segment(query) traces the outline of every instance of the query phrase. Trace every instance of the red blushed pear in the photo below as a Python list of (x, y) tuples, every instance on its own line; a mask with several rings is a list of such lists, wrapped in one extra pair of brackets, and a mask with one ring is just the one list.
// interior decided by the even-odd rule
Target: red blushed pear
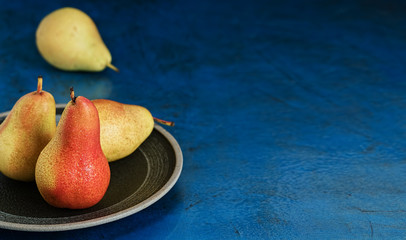
[(36, 164), (35, 178), (38, 189), (45, 201), (51, 205), (58, 208), (81, 209), (90, 207), (98, 203), (103, 197), (108, 187), (110, 180), (110, 170), (108, 162), (102, 151), (100, 143), (100, 129), (99, 116), (96, 108), (92, 102), (86, 98), (81, 96), (75, 97), (73, 89), (71, 88), (71, 100), (64, 109), (59, 123), (57, 127), (55, 136), (44, 149), (41, 153)]
[(54, 97), (49, 93), (42, 90), (43, 79), (40, 75), (38, 78), (37, 91), (29, 93), (21, 97), (15, 104), (9, 114), (0, 126), (0, 171), (6, 176), (15, 180), (26, 181), (34, 181), (35, 167), (39, 154), (55, 134), (56, 124), (55, 116), (56, 112)]

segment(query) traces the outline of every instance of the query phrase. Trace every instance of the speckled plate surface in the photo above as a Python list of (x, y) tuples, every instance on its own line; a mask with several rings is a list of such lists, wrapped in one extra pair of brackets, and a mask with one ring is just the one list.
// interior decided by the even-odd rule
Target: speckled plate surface
[[(180, 175), (182, 169), (183, 159), (181, 149), (174, 137), (161, 127), (156, 125), (153, 131), (146, 141), (131, 155), (123, 159), (110, 163), (111, 173), (111, 179), (109, 187), (103, 199), (96, 205), (88, 209), (80, 210), (58, 209), (47, 204), (42, 198), (38, 191), (34, 182), (27, 183), (11, 180), (0, 173), (0, 228), (27, 231), (58, 231), (78, 229), (99, 225), (120, 219), (135, 213), (151, 205), (161, 198), (173, 187)], [(64, 105), (57, 105), (57, 118), (62, 113)], [(4, 120), (8, 113), (0, 113), (0, 123)]]

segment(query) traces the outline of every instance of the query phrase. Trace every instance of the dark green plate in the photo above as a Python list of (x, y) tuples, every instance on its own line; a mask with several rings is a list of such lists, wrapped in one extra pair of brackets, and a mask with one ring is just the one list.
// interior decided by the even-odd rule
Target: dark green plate
[[(0, 228), (27, 231), (59, 231), (76, 229), (99, 225), (120, 219), (135, 213), (149, 206), (161, 198), (173, 187), (180, 175), (182, 169), (183, 159), (181, 149), (174, 137), (159, 125), (155, 125), (153, 132), (135, 152), (126, 158), (110, 163), (111, 173), (111, 179), (109, 187), (103, 199), (96, 205), (88, 209), (78, 210), (61, 209), (50, 206), (43, 200), (37, 189), (35, 182), (28, 183), (11, 180), (0, 173)], [(64, 105), (57, 105), (57, 118), (62, 113)], [(9, 112), (0, 113), (0, 123), (4, 120)]]

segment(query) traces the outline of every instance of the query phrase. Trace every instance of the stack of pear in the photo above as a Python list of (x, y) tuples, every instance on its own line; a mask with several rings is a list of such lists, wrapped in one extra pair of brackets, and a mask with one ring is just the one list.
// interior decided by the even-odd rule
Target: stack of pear
[(55, 134), (56, 126), (55, 113), (56, 115), (55, 100), (51, 94), (42, 90), (42, 84), (43, 80), (41, 76), (38, 77), (37, 91), (29, 93), (21, 97), (15, 104), (6, 118), (0, 126), (0, 171), (6, 176), (14, 180), (27, 181), (34, 181), (35, 167), (39, 154)]
[(102, 151), (100, 143), (100, 125), (98, 111), (92, 102), (86, 98), (81, 96), (75, 97), (73, 89), (71, 89), (71, 100), (66, 106), (57, 127), (55, 135), (49, 143), (43, 150), (40, 155), (37, 162), (35, 172), (35, 178), (38, 189), (44, 200), (51, 205), (59, 208), (80, 209), (91, 207), (98, 203), (104, 195), (108, 187), (110, 180), (110, 170), (108, 162)]
[(118, 72), (118, 69), (111, 64), (112, 58), (110, 52), (104, 43), (94, 22), (86, 13), (78, 9), (69, 7), (65, 7), (54, 11), (43, 18), (38, 27), (36, 33), (36, 44), (39, 51), (43, 58), (51, 65), (59, 69), (69, 71), (101, 71), (108, 67)]

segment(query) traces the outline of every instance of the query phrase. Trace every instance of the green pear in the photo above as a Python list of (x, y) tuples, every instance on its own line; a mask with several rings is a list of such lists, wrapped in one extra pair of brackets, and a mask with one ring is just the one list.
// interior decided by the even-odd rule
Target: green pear
[(43, 58), (50, 64), (59, 69), (69, 71), (101, 71), (108, 67), (118, 72), (118, 69), (111, 64), (112, 58), (110, 52), (104, 43), (94, 22), (88, 15), (81, 10), (69, 7), (65, 7), (54, 11), (43, 18), (38, 27), (36, 33), (36, 44), (39, 51)]
[(0, 126), (0, 171), (6, 176), (13, 179), (23, 181), (34, 181), (35, 167), (39, 154), (55, 134), (56, 126), (56, 110), (54, 98), (50, 93), (42, 90), (42, 79), (41, 75), (38, 79), (37, 91), (29, 93), (23, 96), (17, 101), (8, 115)]
[(82, 209), (90, 207), (98, 203), (103, 197), (108, 187), (110, 179), (110, 170), (108, 162), (102, 151), (100, 143), (100, 124), (97, 110), (92, 102), (86, 98), (81, 96), (75, 97), (73, 89), (71, 89), (71, 100), (66, 106), (57, 127), (55, 135), (41, 153), (36, 164), (35, 174), (35, 178), (38, 189), (44, 200), (54, 207), (74, 209)]
[(154, 120), (167, 125), (173, 125), (173, 123), (158, 119), (153, 117), (148, 109), (144, 107), (136, 105), (125, 104), (110, 100), (104, 99), (92, 100), (98, 111), (100, 120), (100, 140), (102, 149), (109, 162), (112, 162), (125, 157), (132, 153), (146, 140), (151, 133), (154, 127)]

